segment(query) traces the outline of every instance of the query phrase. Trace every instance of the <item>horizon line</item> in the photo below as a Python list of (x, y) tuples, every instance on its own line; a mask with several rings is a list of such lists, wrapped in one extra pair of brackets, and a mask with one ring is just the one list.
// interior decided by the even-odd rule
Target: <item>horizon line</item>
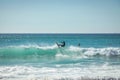
[(9, 32), (11, 33), (0, 33), (1, 34), (120, 34), (120, 33), (107, 33), (109, 32), (103, 33), (72, 33), (74, 32), (69, 33), (67, 32), (68, 33), (63, 32), (65, 33), (54, 33), (56, 32), (50, 33), (34, 33), (30, 32), (26, 33), (19, 33), (11, 32), (13, 33)]

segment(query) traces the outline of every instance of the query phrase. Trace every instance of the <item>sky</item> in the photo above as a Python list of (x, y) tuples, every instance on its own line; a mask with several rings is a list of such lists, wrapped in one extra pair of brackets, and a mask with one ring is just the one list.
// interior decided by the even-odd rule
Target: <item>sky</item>
[(0, 0), (0, 33), (120, 33), (120, 0)]

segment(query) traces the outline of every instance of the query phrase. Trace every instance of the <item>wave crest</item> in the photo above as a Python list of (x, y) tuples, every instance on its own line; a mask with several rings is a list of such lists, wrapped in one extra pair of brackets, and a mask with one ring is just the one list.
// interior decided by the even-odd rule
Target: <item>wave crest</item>
[(120, 56), (120, 48), (118, 47), (114, 48), (116, 47), (99, 48), (86, 48), (71, 46), (62, 48), (58, 48), (57, 45), (47, 46), (31, 45), (26, 46), (24, 45), (20, 45), (22, 46), (17, 46), (5, 47), (1, 47), (0, 50), (0, 57), (1, 59), (8, 58), (37, 58), (44, 59), (42, 58), (47, 59), (51, 58), (54, 59), (56, 57), (74, 58), (83, 57), (88, 56), (86, 57), (95, 56)]
[(69, 50), (75, 52), (80, 52), (85, 55), (88, 56), (100, 55), (103, 56), (116, 56), (120, 55), (120, 49), (118, 46), (117, 48), (113, 47), (101, 48), (83, 48), (71, 46), (70, 45)]

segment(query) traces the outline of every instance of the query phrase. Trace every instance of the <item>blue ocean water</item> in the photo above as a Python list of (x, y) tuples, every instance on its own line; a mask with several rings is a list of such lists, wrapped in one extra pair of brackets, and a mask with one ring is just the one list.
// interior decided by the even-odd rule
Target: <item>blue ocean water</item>
[[(49, 78), (51, 80), (59, 79), (67, 77), (74, 79), (87, 76), (90, 77), (107, 77), (109, 76), (119, 78), (120, 76), (120, 34), (0, 34), (0, 79), (15, 80), (13, 79), (20, 80), (30, 80), (33, 78), (36, 80)], [(56, 44), (56, 42), (62, 42), (60, 41), (65, 41), (66, 45), (65, 47), (61, 48), (59, 48)], [(77, 45), (80, 43), (80, 46)]]

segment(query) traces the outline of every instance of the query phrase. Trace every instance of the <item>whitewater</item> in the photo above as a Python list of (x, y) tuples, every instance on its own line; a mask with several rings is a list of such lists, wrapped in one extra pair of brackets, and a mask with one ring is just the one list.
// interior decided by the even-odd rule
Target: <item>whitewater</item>
[[(81, 80), (88, 79), (86, 80), (93, 79), (120, 79), (120, 34), (69, 34), (0, 34), (0, 79), (3, 80)], [(62, 48), (60, 48), (54, 43), (59, 42), (64, 40), (66, 42), (66, 46)], [(80, 45), (82, 46), (77, 46), (78, 43), (82, 44)]]

